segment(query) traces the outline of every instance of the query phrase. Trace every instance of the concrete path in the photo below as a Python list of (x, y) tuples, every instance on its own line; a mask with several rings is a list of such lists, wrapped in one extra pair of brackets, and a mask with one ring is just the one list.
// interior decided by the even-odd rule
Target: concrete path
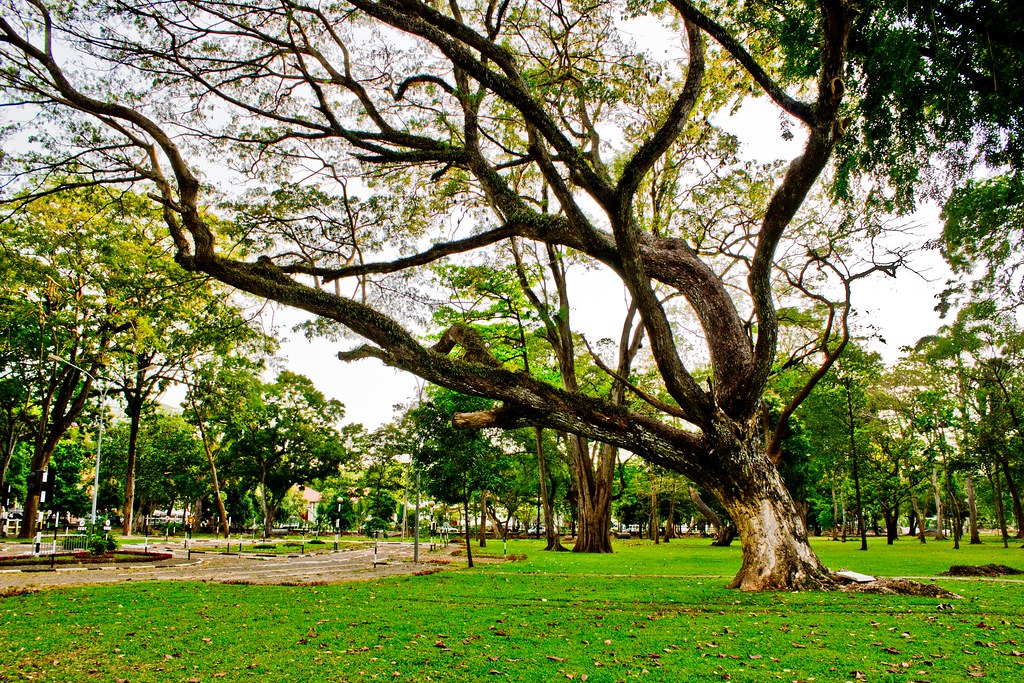
[[(335, 552), (326, 550), (304, 555), (225, 554), (223, 543), (195, 543), (190, 557), (182, 543), (161, 543), (149, 544), (150, 551), (172, 553), (173, 559), (160, 562), (123, 565), (107, 565), (28, 570), (0, 568), (0, 591), (61, 586), (153, 580), (205, 581), (231, 583), (288, 584), (334, 583), (418, 572), (437, 567), (436, 561), (447, 562), (448, 553), (429, 553), (422, 544), (420, 550), (421, 564), (413, 564), (413, 543), (381, 543), (378, 547), (375, 566), (373, 543)], [(124, 550), (143, 550), (142, 544), (122, 544)], [(27, 546), (19, 545), (12, 549), (23, 553)]]

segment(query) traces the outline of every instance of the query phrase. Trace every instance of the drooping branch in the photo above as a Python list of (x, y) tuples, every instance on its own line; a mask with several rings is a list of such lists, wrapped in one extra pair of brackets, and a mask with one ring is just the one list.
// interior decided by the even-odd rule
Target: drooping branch
[(584, 338), (584, 342), (595, 364), (619, 384), (628, 389), (654, 408), (666, 414), (683, 419), (687, 419), (687, 415), (677, 407), (659, 400), (634, 384), (625, 376), (609, 367), (592, 348), (588, 341)]
[(437, 244), (428, 249), (411, 256), (388, 261), (368, 263), (338, 268), (319, 267), (299, 263), (279, 266), (283, 272), (318, 276), (325, 283), (344, 278), (368, 275), (393, 273), (419, 266), (427, 265), (452, 255), (464, 253), (490, 245), (519, 234), (520, 230), (517, 226), (506, 224), (492, 230), (463, 239)]
[[(810, 377), (782, 410), (767, 447), (768, 457), (777, 465), (782, 459), (782, 443), (789, 432), (789, 420), (802, 403), (809, 397), (815, 387), (826, 375), (840, 357), (851, 339), (849, 321), (852, 310), (852, 286), (855, 281), (865, 278), (877, 272), (883, 272), (895, 278), (896, 263), (875, 264), (862, 271), (850, 274), (842, 272), (839, 267), (821, 255), (813, 254), (810, 262), (833, 272), (843, 284), (844, 301), (838, 305), (821, 294), (811, 291), (804, 283), (802, 278), (787, 277), (791, 286), (799, 290), (806, 296), (825, 306), (828, 311), (828, 316), (818, 343), (819, 350), (822, 355), (822, 361)], [(839, 331), (838, 343), (834, 340), (833, 331), (837, 324)]]

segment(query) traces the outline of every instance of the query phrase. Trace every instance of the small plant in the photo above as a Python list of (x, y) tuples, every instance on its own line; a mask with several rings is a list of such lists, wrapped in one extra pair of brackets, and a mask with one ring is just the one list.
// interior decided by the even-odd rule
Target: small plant
[(92, 555), (102, 555), (107, 552), (111, 552), (117, 549), (118, 545), (116, 540), (111, 535), (97, 535), (89, 536), (87, 543), (87, 548)]

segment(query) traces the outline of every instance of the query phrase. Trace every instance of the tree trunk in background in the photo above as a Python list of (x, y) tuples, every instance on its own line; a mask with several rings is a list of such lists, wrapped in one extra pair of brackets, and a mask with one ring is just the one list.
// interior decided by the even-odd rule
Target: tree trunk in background
[(943, 509), (940, 485), (937, 470), (937, 466), (933, 465), (931, 476), (931, 480), (936, 510), (936, 523), (935, 540), (945, 540), (944, 528)]
[(997, 465), (994, 469), (994, 477), (993, 471), (986, 465), (986, 473), (989, 479), (990, 484), (995, 492), (995, 503), (997, 519), (1000, 529), (1003, 542), (1004, 548), (1008, 548), (1008, 532), (1003, 501), (1002, 489), (1000, 479), (1000, 472)]
[(487, 513), (486, 509), (488, 492), (486, 491), (480, 491), (480, 521), (478, 537), (479, 547), (486, 547), (486, 539)]
[(125, 536), (129, 536), (136, 531), (134, 520), (135, 486), (136, 458), (141, 416), (141, 406), (138, 411), (129, 405), (128, 411), (130, 416), (129, 439), (125, 479), (125, 492), (123, 510), (123, 526), (122, 531)]
[(468, 567), (472, 569), (474, 565), (472, 557), (471, 543), (469, 507), (469, 501), (468, 494), (464, 500), (465, 541)]
[(975, 493), (972, 478), (966, 475), (965, 482), (965, 487), (968, 499), (969, 524), (970, 532), (970, 539), (969, 543), (973, 545), (982, 543), (979, 533), (977, 521), (977, 506)]
[(841, 542), (845, 543), (847, 540), (848, 526), (846, 505), (845, 490), (840, 492), (841, 516), (842, 521), (841, 532)]
[(857, 452), (856, 448), (854, 414), (851, 395), (850, 380), (846, 381), (850, 451), (853, 467), (853, 473), (857, 511), (858, 530), (861, 540), (861, 551), (867, 551), (866, 527), (862, 502)]
[(917, 499), (915, 495), (911, 495), (911, 501), (915, 517), (917, 520), (918, 532), (918, 536), (921, 544), (926, 544), (926, 534), (925, 536), (926, 526), (925, 520), (920, 511)]
[(542, 503), (544, 523), (546, 530), (546, 551), (567, 551), (568, 549), (562, 546), (555, 524), (553, 509), (553, 502), (548, 492), (548, 470), (543, 451), (543, 429), (537, 426), (534, 431), (537, 457), (538, 461), (538, 469), (540, 496)]
[(728, 547), (731, 543), (735, 536), (733, 528), (728, 524), (724, 524), (716, 512), (703, 501), (694, 487), (690, 486), (688, 489), (690, 499), (701, 514), (711, 525), (715, 539), (713, 545), (719, 547)]
[(677, 480), (674, 476), (672, 479), (672, 490), (670, 496), (668, 514), (665, 523), (665, 528), (664, 541), (667, 543), (672, 539), (677, 537), (675, 530), (676, 494)]
[(650, 526), (650, 537), (657, 545), (660, 542), (658, 501), (653, 474), (651, 480), (651, 503)]
[(898, 529), (899, 511), (897, 506), (888, 506), (883, 508), (882, 512), (886, 529), (887, 545), (893, 545), (894, 541), (898, 539), (899, 527)]
[(838, 500), (835, 486), (833, 481), (833, 485), (831, 488), (833, 507), (832, 541), (838, 540), (839, 534), (839, 527), (840, 521)]
[(265, 481), (261, 481), (261, 489), (262, 493), (261, 500), (261, 507), (264, 517), (264, 539), (268, 538), (272, 535), (273, 513), (270, 507), (269, 491), (266, 485)]
[(612, 549), (610, 540), (612, 483), (613, 467), (608, 465), (609, 450), (612, 466), (614, 462), (614, 451), (611, 446), (601, 445), (599, 454), (597, 471), (595, 472), (588, 449), (588, 441), (575, 435), (568, 434), (569, 449), (573, 464), (572, 469), (577, 491), (579, 518), (576, 541), (573, 547), (572, 552), (597, 553), (611, 553)]
[(1012, 503), (1016, 529), (1016, 538), (1024, 538), (1024, 510), (1022, 506), (1020, 494), (1012, 475), (1007, 457), (1003, 456), (1001, 460), (1002, 473), (1006, 483), (1006, 488), (1010, 495)]
[(214, 497), (221, 523), (226, 539), (230, 533), (228, 522), (228, 517), (219, 486), (219, 479), (214, 456), (208, 440), (204, 422), (198, 410), (196, 403), (192, 399), (191, 404), (194, 413), (209, 466), (211, 474), (211, 482), (213, 487)]
[(950, 497), (952, 509), (952, 516), (950, 520), (950, 525), (954, 543), (954, 549), (959, 549), (962, 532), (962, 516), (958, 499), (953, 486), (952, 478), (949, 467), (945, 462), (945, 455), (943, 457), (947, 492)]

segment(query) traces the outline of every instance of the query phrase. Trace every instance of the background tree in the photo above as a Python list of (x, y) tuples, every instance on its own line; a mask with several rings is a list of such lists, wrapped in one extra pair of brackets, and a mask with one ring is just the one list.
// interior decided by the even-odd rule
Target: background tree
[(230, 472), (258, 490), (263, 512), (264, 534), (270, 536), (277, 510), (290, 488), (338, 472), (342, 464), (352, 457), (352, 439), (362, 426), (339, 426), (344, 414), (344, 406), (335, 399), (326, 399), (307, 377), (283, 370), (273, 383), (252, 382), (235, 409), (227, 416), (225, 431), (232, 444), (230, 450)]
[[(19, 332), (5, 336), (15, 375), (29, 395), (9, 397), (23, 407), (11, 414), (15, 424), (28, 416), (32, 419), (33, 453), (30, 468), (39, 471), (49, 466), (53, 450), (80, 416), (89, 398), (98, 391), (93, 380), (103, 372), (108, 354), (117, 337), (128, 331), (136, 300), (124, 289), (121, 271), (141, 264), (131, 261), (135, 250), (123, 248), (136, 237), (132, 215), (124, 212), (116, 197), (101, 190), (83, 190), (27, 203), (19, 214), (7, 222), (3, 235), (2, 268), (5, 276), (0, 284), (7, 325), (19, 327)], [(33, 532), (39, 495), (28, 495), (25, 502), (25, 520), (20, 535), (28, 538)]]
[[(137, 509), (141, 518), (151, 517), (156, 511), (165, 511), (170, 515), (175, 506), (192, 507), (194, 501), (208, 497), (212, 491), (201, 441), (196, 434), (196, 429), (180, 416), (152, 413), (143, 419), (135, 439)], [(104, 454), (113, 471), (125, 473), (132, 437), (131, 424), (122, 422), (113, 428), (105, 439)], [(123, 491), (123, 479), (118, 479), (119, 489)]]
[(400, 457), (410, 457), (414, 441), (399, 427), (393, 424), (387, 424), (361, 438), (357, 447), (361, 459), (358, 466), (360, 472), (359, 485), (363, 490), (362, 510), (366, 519), (367, 532), (391, 529), (398, 506), (398, 496), (404, 485), (405, 473)]
[(424, 489), (436, 500), (443, 503), (462, 506), (464, 515), (466, 548), (468, 565), (473, 566), (470, 538), (470, 501), (474, 495), (494, 487), (502, 468), (503, 453), (486, 435), (482, 430), (456, 429), (452, 426), (452, 417), (455, 413), (489, 409), (489, 401), (438, 389), (428, 402), (421, 403), (409, 413), (421, 442), (414, 456), (415, 465), (424, 473)]

